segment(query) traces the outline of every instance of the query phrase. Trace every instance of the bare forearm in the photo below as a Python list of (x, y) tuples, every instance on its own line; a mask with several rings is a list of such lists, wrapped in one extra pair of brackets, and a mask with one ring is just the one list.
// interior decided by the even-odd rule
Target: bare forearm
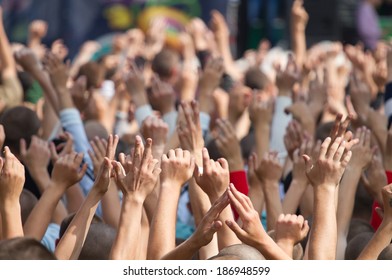
[(117, 186), (115, 185), (113, 180), (112, 179), (108, 190), (106, 193), (103, 197), (102, 200), (102, 209), (103, 219), (106, 223), (114, 228), (118, 227), (121, 210), (121, 204), (117, 189)]
[(392, 225), (383, 223), (381, 225), (360, 255), (359, 254), (358, 260), (377, 260), (378, 257), (382, 250), (386, 247), (391, 243), (392, 229)]
[(63, 194), (64, 193), (57, 188), (58, 187), (53, 185), (48, 188), (43, 193), (40, 199), (37, 204), (34, 208), (26, 221), (24, 225), (25, 236), (34, 238), (40, 241), (44, 235), (47, 228), (52, 218), (54, 212)]
[(61, 239), (55, 251), (56, 257), (61, 260), (77, 259), (80, 253), (86, 237), (92, 220), (97, 208), (102, 195), (98, 194), (93, 188), (88, 195), (86, 199), (79, 210), (76, 214), (68, 228), (65, 233)]
[(291, 258), (290, 256), (286, 254), (284, 250), (282, 250), (265, 232), (261, 234), (261, 241), (257, 243), (254, 247), (268, 260), (290, 260)]
[(0, 58), (2, 71), (3, 79), (5, 74), (9, 77), (12, 76), (16, 77), (16, 66), (12, 51), (6, 34), (2, 23), (0, 23)]
[(262, 158), (269, 150), (270, 127), (269, 124), (256, 124), (255, 127), (255, 139), (256, 151), (258, 158)]
[(162, 182), (159, 195), (158, 202), (152, 224), (150, 233), (147, 259), (159, 259), (167, 253), (175, 248), (175, 231), (177, 207), (180, 193), (179, 192), (180, 187), (174, 182)]
[(136, 247), (137, 249), (139, 240), (138, 239), (140, 231), (140, 226), (142, 215), (143, 207), (142, 203), (131, 199), (125, 198), (123, 201), (121, 212), (119, 225), (117, 235), (113, 245), (112, 250), (110, 254), (110, 259), (119, 260), (130, 259), (137, 259), (137, 252)]
[(302, 198), (307, 186), (307, 182), (305, 181), (298, 181), (294, 179), (291, 183), (282, 203), (283, 213), (288, 214), (295, 214), (300, 203), (301, 198)]
[(196, 243), (192, 241), (192, 237), (191, 237), (185, 241), (178, 246), (173, 250), (162, 257), (162, 260), (191, 260), (192, 258), (197, 252), (201, 247), (196, 244)]
[(306, 42), (305, 27), (293, 27), (292, 30), (292, 48), (295, 56), (296, 62), (299, 67), (302, 67), (303, 64), (305, 59), (306, 53)]
[(10, 202), (0, 203), (0, 210), (2, 226), (2, 238), (6, 240), (17, 237), (22, 237), (24, 236), (21, 218), (21, 210), (19, 202), (15, 201), (16, 202)]
[[(335, 190), (319, 189), (315, 189), (314, 200), (314, 220), (311, 232), (309, 244), (309, 259), (314, 260), (331, 260), (335, 259), (336, 252), (337, 232), (335, 202)], [(324, 188), (319, 186), (316, 188)]]
[(277, 182), (263, 182), (264, 186), (263, 191), (264, 189), (264, 195), (266, 203), (267, 219), (267, 229), (270, 230), (274, 229), (279, 215), (283, 213), (282, 205), (280, 200), (279, 187)]

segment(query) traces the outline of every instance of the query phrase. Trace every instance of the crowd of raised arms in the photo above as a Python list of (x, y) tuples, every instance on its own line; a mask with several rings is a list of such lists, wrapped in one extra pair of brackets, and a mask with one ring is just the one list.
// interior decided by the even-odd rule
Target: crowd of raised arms
[(381, 41), (374, 50), (366, 50), (361, 46), (344, 46), (338, 42), (325, 42), (306, 48), (305, 28), (309, 17), (300, 0), (295, 0), (291, 12), (292, 51), (272, 48), (263, 40), (257, 50), (248, 50), (241, 59), (234, 60), (230, 51), (229, 30), (224, 18), (219, 12), (213, 10), (208, 27), (201, 19), (193, 18), (179, 38), (176, 49), (166, 46), (163, 20), (153, 20), (147, 33), (135, 28), (114, 37), (110, 51), (96, 59), (92, 59), (101, 46), (95, 41), (85, 42), (71, 64), (67, 60), (68, 49), (60, 39), (50, 47), (42, 45), (48, 25), (39, 19), (30, 24), (27, 45), (10, 43), (4, 30), (2, 12), (0, 7), (0, 147), (0, 259), (127, 259), (132, 260), (183, 259), (260, 259), (277, 260), (392, 259), (392, 251), (392, 180), (392, 129), (388, 130), (392, 115), (392, 47)]

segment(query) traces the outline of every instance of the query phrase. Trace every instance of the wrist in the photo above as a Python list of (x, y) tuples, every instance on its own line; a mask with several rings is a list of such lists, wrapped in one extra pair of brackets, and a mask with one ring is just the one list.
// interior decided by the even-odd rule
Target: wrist
[(182, 184), (183, 183), (178, 180), (172, 179), (167, 178), (169, 179), (163, 179), (161, 182), (161, 189), (162, 191), (167, 190), (172, 192), (173, 191), (178, 191), (179, 194), (181, 189)]
[(299, 187), (306, 188), (309, 182), (306, 176), (302, 177), (303, 176), (296, 176), (298, 177), (294, 177), (291, 184), (294, 186)]

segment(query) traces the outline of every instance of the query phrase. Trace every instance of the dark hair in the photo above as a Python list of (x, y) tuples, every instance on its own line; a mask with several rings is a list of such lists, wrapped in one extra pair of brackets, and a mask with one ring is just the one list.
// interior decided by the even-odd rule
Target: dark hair
[(256, 67), (251, 67), (245, 74), (244, 80), (244, 84), (248, 87), (255, 89), (262, 90), (272, 82), (269, 79), (260, 69)]
[(56, 260), (56, 258), (53, 253), (52, 253), (43, 245), (38, 241), (32, 238), (20, 237), (1, 241), (0, 244), (0, 260)]
[(19, 153), (20, 148), (19, 144), (21, 139), (25, 139), (28, 147), (31, 141), (32, 136), (37, 134), (40, 128), (41, 123), (36, 113), (32, 110), (28, 108), (22, 106), (18, 106), (13, 108), (6, 110), (0, 119), (0, 124), (4, 125), (4, 130), (6, 137), (4, 145), (9, 147), (13, 153)]
[(152, 62), (152, 70), (156, 73), (158, 74), (161, 79), (167, 79), (171, 77), (173, 73), (173, 69), (177, 66), (179, 59), (179, 54), (174, 51), (168, 48), (165, 48), (155, 56)]
[(369, 242), (373, 236), (373, 233), (369, 232), (365, 232), (357, 235), (348, 242), (345, 253), (345, 260), (356, 260), (359, 256), (360, 254)]
[[(108, 225), (103, 223), (102, 219), (95, 215), (91, 224), (82, 249), (78, 258), (80, 260), (108, 260), (111, 248), (114, 242), (116, 234), (116, 230)], [(59, 237), (61, 238), (70, 224), (75, 215), (76, 214), (71, 214), (63, 220), (62, 224), (61, 222)]]

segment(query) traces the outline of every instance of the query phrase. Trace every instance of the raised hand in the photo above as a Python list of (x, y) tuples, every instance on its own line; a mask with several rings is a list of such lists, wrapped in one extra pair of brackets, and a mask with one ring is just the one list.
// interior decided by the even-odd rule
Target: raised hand
[(213, 238), (215, 233), (221, 229), (223, 225), (219, 218), (220, 214), (226, 207), (229, 203), (228, 195), (226, 191), (211, 207), (209, 211), (203, 217), (192, 236), (178, 246), (173, 250), (162, 257), (162, 259), (171, 260), (177, 259), (180, 260), (184, 260), (191, 259), (194, 254), (201, 248), (207, 245), (211, 242)]
[(63, 188), (63, 191), (77, 183), (82, 179), (86, 172), (87, 168), (87, 164), (85, 162), (82, 166), (83, 158), (83, 153), (78, 153), (72, 152), (70, 153), (59, 157), (54, 166), (52, 173), (52, 181), (55, 187), (59, 188)]
[(307, 235), (309, 231), (308, 221), (305, 220), (303, 216), (299, 215), (300, 216), (288, 214), (281, 214), (278, 219), (275, 229), (275, 240), (278, 245), (290, 256), (292, 256), (293, 252), (294, 245), (298, 243), (304, 239)]
[(284, 143), (290, 159), (293, 159), (293, 155), (294, 151), (300, 147), (303, 142), (304, 138), (301, 125), (295, 120), (292, 120), (286, 128), (286, 133), (284, 136)]
[(5, 147), (4, 152), (5, 159), (0, 158), (0, 171), (1, 169), (0, 178), (0, 197), (1, 205), (5, 205), (9, 203), (9, 202), (14, 203), (16, 202), (19, 203), (19, 198), (22, 191), (25, 180), (25, 174), (24, 167), (12, 153), (8, 147)]
[(69, 51), (67, 47), (64, 44), (63, 40), (59, 39), (53, 42), (51, 47), (51, 51), (60, 61), (64, 61), (64, 60), (67, 56)]
[(292, 23), (296, 26), (304, 28), (306, 27), (309, 17), (306, 11), (303, 6), (303, 0), (295, 0), (292, 7), (291, 11)]
[(49, 147), (47, 142), (34, 135), (32, 136), (30, 145), (28, 150), (26, 146), (26, 141), (23, 139), (20, 140), (20, 155), (22, 162), (26, 165), (30, 172), (34, 173), (42, 170), (46, 170), (48, 166), (50, 160), (50, 156), (51, 156)]
[(249, 107), (249, 116), (253, 124), (258, 125), (270, 125), (272, 121), (272, 119), (274, 108), (274, 101), (271, 99), (267, 101), (264, 101), (257, 97), (256, 98), (254, 97), (253, 101)]
[(301, 73), (299, 68), (295, 62), (295, 61), (292, 55), (289, 55), (287, 64), (285, 69), (283, 71), (279, 66), (277, 69), (276, 80), (276, 84), (279, 90), (279, 95), (291, 97), (292, 89), (295, 83), (299, 81), (301, 77)]
[(67, 89), (67, 83), (69, 75), (69, 67), (66, 65), (57, 57), (52, 53), (47, 53), (44, 60), (45, 69), (49, 74), (51, 80), (56, 90), (60, 92)]
[(27, 48), (24, 48), (15, 53), (15, 59), (18, 64), (26, 71), (30, 73), (33, 73), (42, 69), (42, 65), (35, 54), (31, 49)]
[(146, 97), (145, 83), (144, 76), (142, 70), (137, 67), (136, 63), (132, 62), (131, 61), (128, 73), (124, 77), (127, 90), (132, 97), (132, 100), (137, 108), (144, 105), (148, 104), (147, 95)]
[(336, 138), (334, 142), (331, 145), (331, 138), (327, 137), (324, 141), (321, 146), (320, 152), (317, 159), (312, 159), (307, 155), (302, 155), (305, 161), (306, 167), (306, 173), (309, 180), (313, 187), (317, 188), (320, 187), (331, 187), (336, 188), (338, 185), (346, 167), (351, 159), (352, 153), (348, 148), (346, 142), (340, 137)]
[(203, 168), (201, 173), (200, 167), (196, 166), (194, 169), (194, 175), (196, 182), (208, 196), (210, 199), (211, 203), (213, 203), (222, 195), (229, 185), (230, 180), (229, 171), (229, 167), (227, 161), (223, 158), (216, 161), (210, 159), (207, 148), (203, 148), (202, 152), (203, 164)]
[(249, 198), (236, 190), (233, 184), (230, 184), (228, 192), (230, 201), (238, 213), (242, 222), (242, 226), (231, 220), (225, 220), (226, 223), (242, 242), (257, 249), (268, 259), (290, 259), (290, 257), (280, 249), (277, 245), (266, 233), (260, 221), (259, 213), (255, 211)]
[(156, 116), (148, 116), (144, 121), (140, 130), (142, 135), (144, 139), (150, 138), (153, 140), (154, 146), (165, 146), (167, 139), (168, 129), (169, 131), (168, 125), (160, 118)]
[(352, 148), (352, 157), (349, 165), (360, 170), (361, 170), (365, 169), (370, 163), (372, 160), (375, 150), (374, 146), (372, 149), (371, 144), (371, 131), (365, 127), (362, 127), (357, 129), (355, 136), (356, 139), (359, 139), (359, 143)]
[(5, 147), (4, 152), (5, 159), (0, 158), (0, 211), (2, 219), (2, 239), (8, 239), (23, 236), (23, 232), (22, 223), (20, 215), (20, 207), (19, 200), (25, 180), (25, 172), (24, 167), (12, 153), (8, 147)]
[(31, 22), (29, 26), (29, 36), (35, 39), (39, 39), (40, 40), (46, 36), (48, 28), (48, 23), (42, 20), (35, 20)]
[(229, 165), (230, 171), (236, 171), (244, 169), (244, 165), (242, 157), (241, 148), (234, 129), (230, 122), (228, 120), (224, 120), (218, 119), (217, 121), (217, 125), (219, 129), (219, 133), (215, 141), (217, 147), (219, 151), (225, 159), (227, 159)]
[(180, 186), (180, 187), (192, 177), (193, 172), (195, 168), (195, 164), (194, 159), (191, 155), (189, 151), (180, 149), (170, 150), (166, 156), (166, 154), (162, 155), (161, 166), (162, 171), (161, 176), (161, 180), (162, 184), (170, 184)]
[[(183, 103), (181, 105), (182, 110), (180, 110), (179, 122), (178, 125), (177, 130), (181, 146), (181, 148), (185, 150), (189, 150), (195, 158), (197, 165), (202, 163), (201, 151), (204, 146), (204, 141), (201, 128), (200, 121), (200, 116), (198, 103), (196, 101), (192, 101), (191, 104)], [(181, 119), (181, 114), (183, 115)]]
[(173, 88), (169, 83), (162, 81), (156, 76), (155, 76), (152, 81), (152, 93), (150, 97), (150, 99), (151, 103), (155, 105), (158, 111), (163, 115), (164, 115), (170, 112), (175, 111), (175, 97), (176, 99), (175, 93)]
[(148, 195), (152, 192), (160, 174), (161, 170), (158, 165), (158, 160), (152, 158), (152, 139), (147, 139), (145, 149), (141, 137), (137, 136), (136, 137), (134, 152), (132, 157), (132, 161), (127, 161), (124, 166), (118, 162), (113, 163), (115, 174), (116, 183), (120, 188), (126, 198), (133, 199), (143, 202)]
[(261, 182), (267, 182), (265, 181), (273, 182), (277, 182), (279, 181), (281, 177), (283, 172), (283, 168), (280, 163), (278, 158), (278, 154), (275, 152), (271, 152), (266, 154), (265, 154), (256, 170), (256, 174)]
[[(55, 164), (59, 157), (60, 157), (64, 156), (73, 152), (73, 142), (74, 144), (73, 138), (71, 134), (67, 132), (64, 133), (59, 135), (59, 139), (63, 140), (66, 143), (62, 143), (57, 146), (52, 142), (51, 141), (49, 145), (51, 156), (52, 165), (53, 164)], [(57, 152), (60, 151), (60, 153)]]

